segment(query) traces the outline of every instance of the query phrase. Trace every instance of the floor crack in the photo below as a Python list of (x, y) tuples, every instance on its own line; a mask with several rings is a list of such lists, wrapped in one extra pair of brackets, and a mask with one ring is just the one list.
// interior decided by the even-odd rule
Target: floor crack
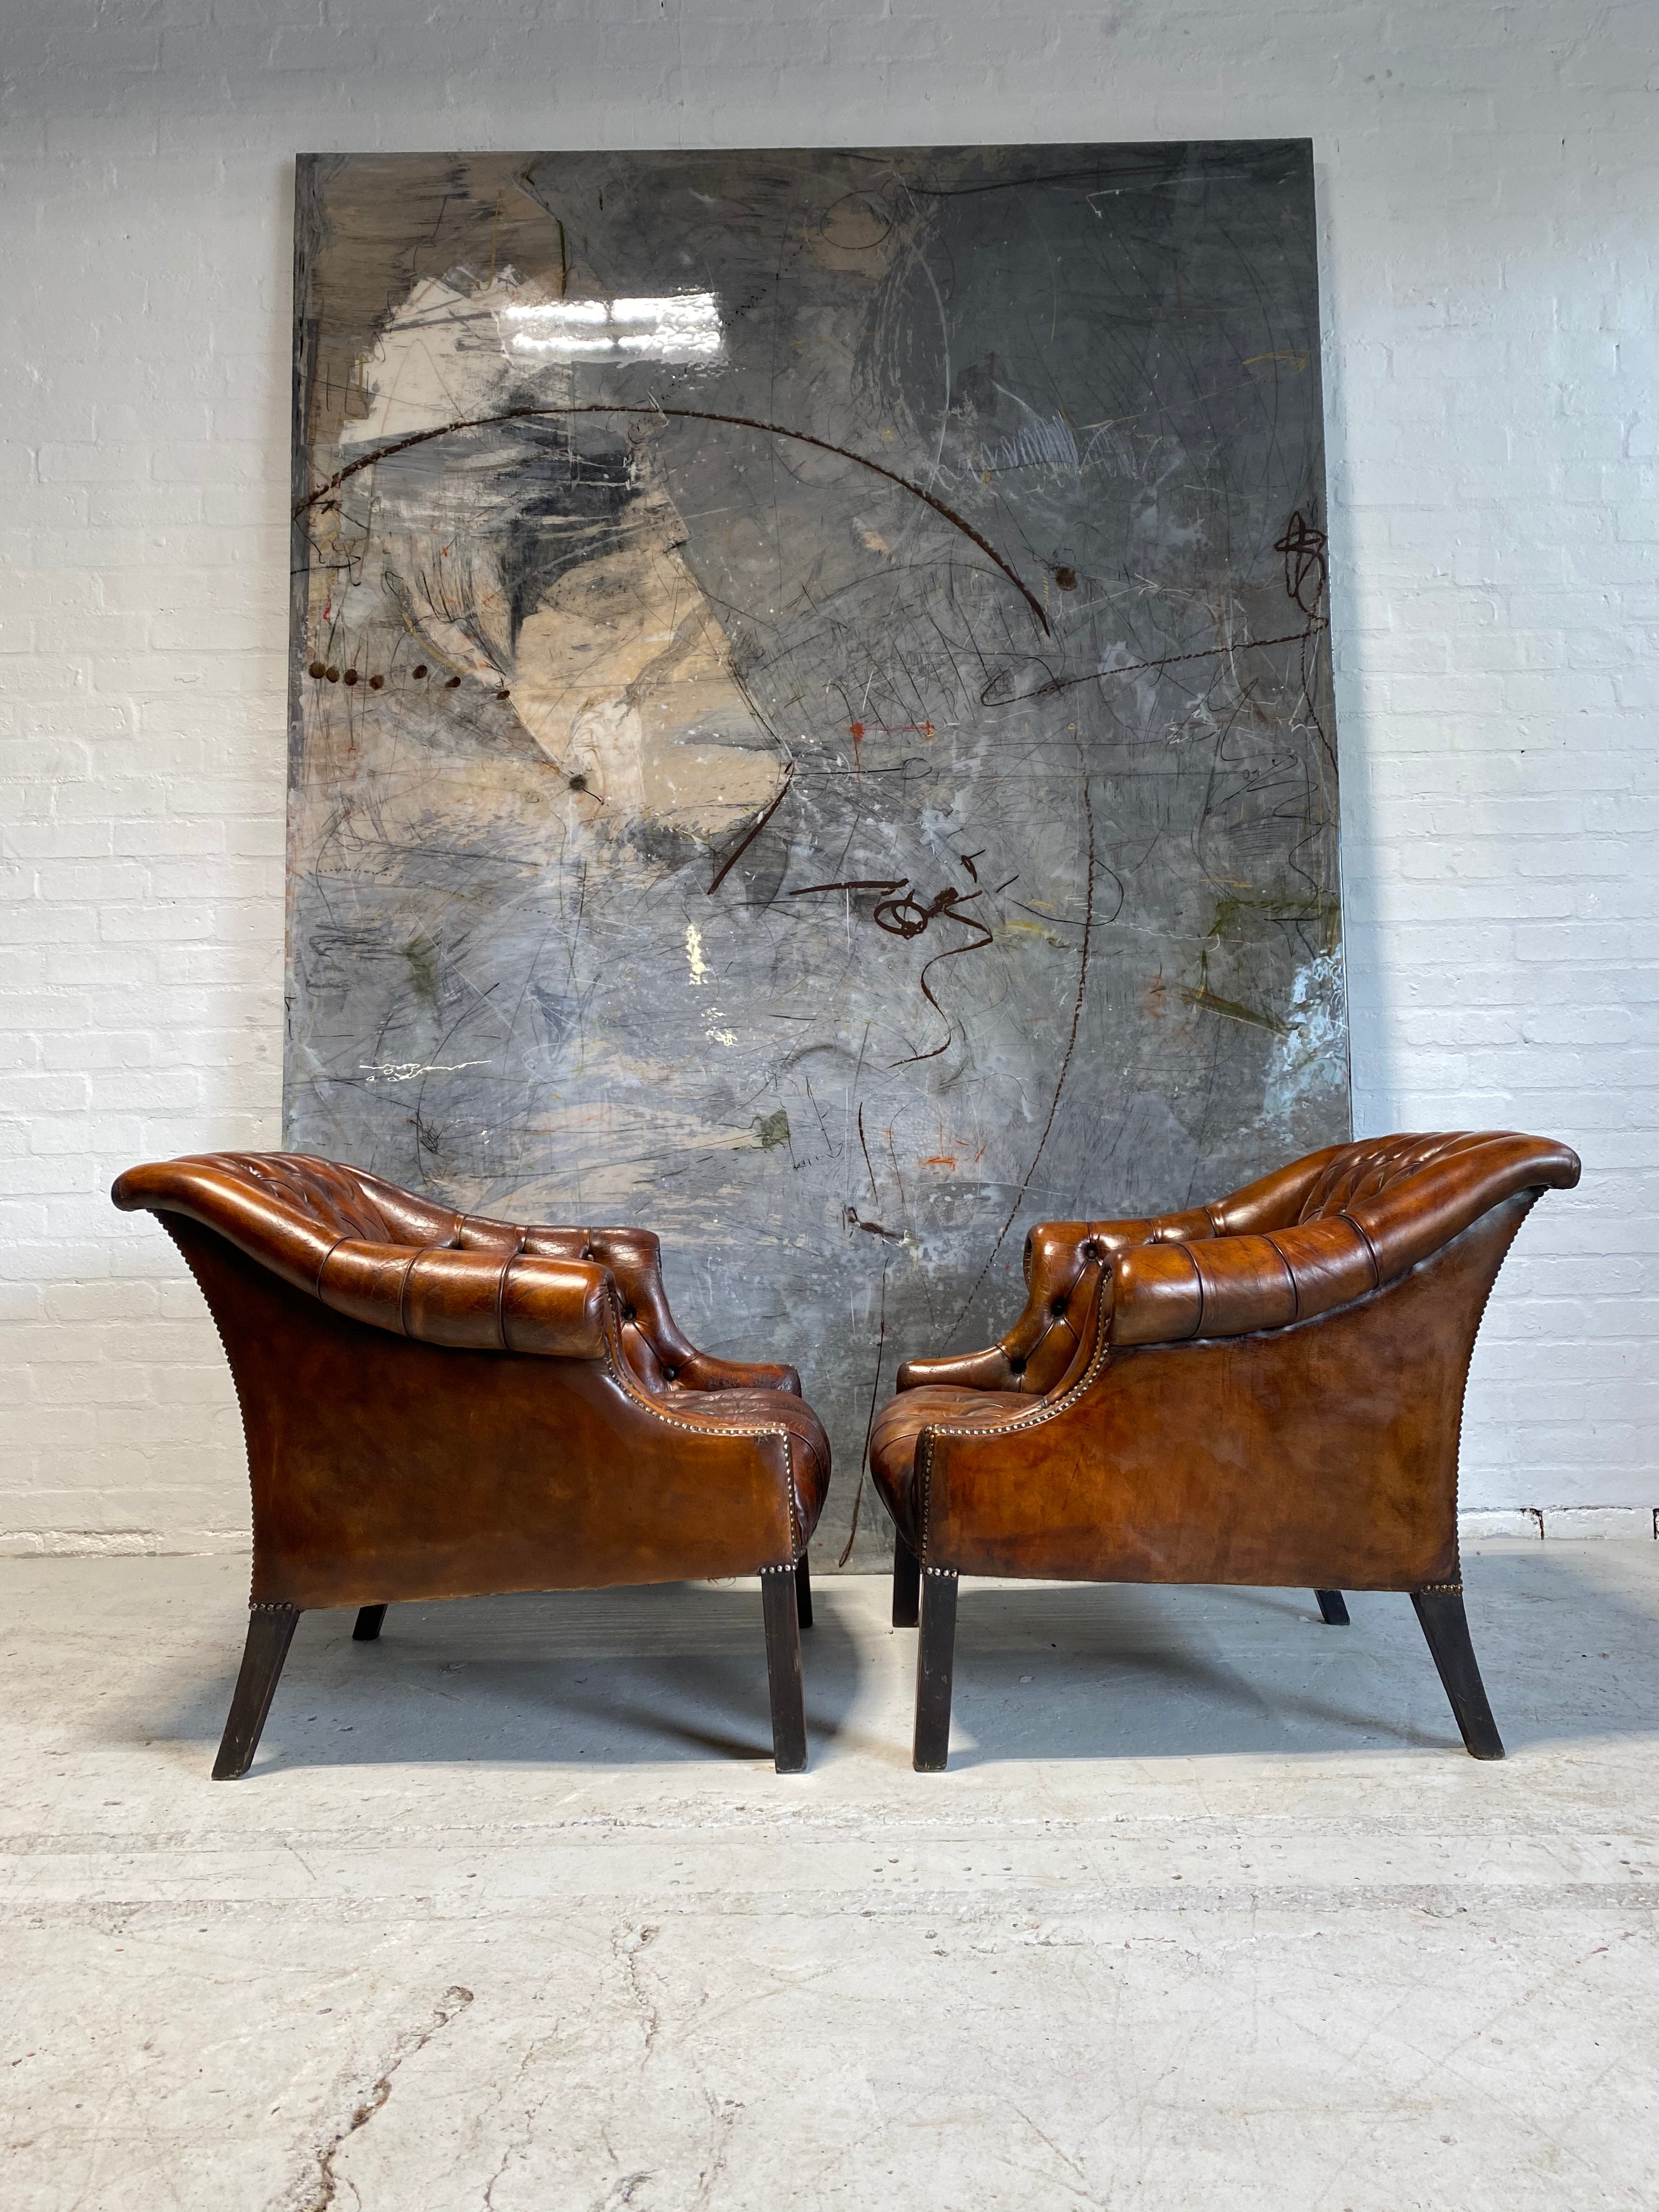
[(402, 2040), (375, 2083), (318, 2154), (318, 2187), (304, 2208), (304, 2212), (325, 2212), (334, 2201), (337, 2188), (334, 2162), (347, 2142), (381, 2109), (391, 2094), (392, 2079), (404, 2061), (419, 2051), (429, 2040), (474, 2001), (473, 1992), (458, 1984), (447, 1989), (435, 2008), (429, 2022)]

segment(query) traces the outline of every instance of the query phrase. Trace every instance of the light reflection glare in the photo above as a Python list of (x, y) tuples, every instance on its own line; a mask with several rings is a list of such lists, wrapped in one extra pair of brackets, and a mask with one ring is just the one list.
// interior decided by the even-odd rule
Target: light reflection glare
[(724, 357), (723, 331), (714, 293), (702, 292), (661, 297), (516, 303), (500, 311), (504, 348), (510, 355), (548, 360), (649, 359), (670, 364), (707, 362)]

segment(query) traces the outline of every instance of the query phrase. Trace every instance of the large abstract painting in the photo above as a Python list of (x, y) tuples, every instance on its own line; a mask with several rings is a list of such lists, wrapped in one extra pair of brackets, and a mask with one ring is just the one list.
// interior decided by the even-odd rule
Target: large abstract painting
[(841, 1467), (832, 1534), (847, 1533), (867, 1417), (904, 1352), (987, 1341), (1017, 1309), (1024, 1225), (1200, 1200), (1348, 1131), (1312, 162), (1305, 143), (1112, 147), (307, 157), (299, 178), (286, 1139), (474, 1208), (521, 1218), (659, 1227), (676, 1310), (709, 1348), (795, 1358), (830, 1425)]

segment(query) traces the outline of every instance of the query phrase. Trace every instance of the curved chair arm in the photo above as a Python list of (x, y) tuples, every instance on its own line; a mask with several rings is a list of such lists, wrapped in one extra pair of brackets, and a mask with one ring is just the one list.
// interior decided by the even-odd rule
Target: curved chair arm
[[(631, 1364), (651, 1387), (667, 1386), (700, 1392), (766, 1389), (800, 1396), (799, 1376), (793, 1366), (775, 1363), (729, 1361), (701, 1351), (687, 1339), (672, 1315), (663, 1283), (660, 1240), (653, 1231), (614, 1227), (585, 1231), (584, 1250), (611, 1272), (619, 1294), (623, 1339)], [(533, 1252), (538, 1239), (568, 1239), (571, 1231), (533, 1229), (526, 1232), (526, 1250)]]
[(1320, 1218), (1256, 1234), (1231, 1234), (1172, 1244), (1147, 1244), (1120, 1255), (1115, 1265), (1110, 1334), (1114, 1346), (1142, 1346), (1249, 1334), (1287, 1327), (1357, 1301), (1398, 1280), (1505, 1200), (1521, 1192), (1573, 1188), (1581, 1174), (1577, 1156), (1564, 1145), (1523, 1135), (1492, 1134)]
[(1067, 1377), (1084, 1336), (1101, 1273), (1125, 1254), (1149, 1243), (1216, 1235), (1208, 1211), (1199, 1209), (1151, 1218), (1099, 1222), (1055, 1221), (1036, 1224), (1026, 1236), (1023, 1265), (1029, 1295), (1020, 1317), (997, 1343), (983, 1350), (954, 1356), (911, 1358), (899, 1366), (898, 1389), (939, 1385), (1044, 1396)]
[(688, 1389), (713, 1392), (759, 1389), (769, 1389), (799, 1396), (801, 1389), (799, 1371), (792, 1365), (781, 1363), (733, 1361), (695, 1350), (680, 1367), (678, 1380)]

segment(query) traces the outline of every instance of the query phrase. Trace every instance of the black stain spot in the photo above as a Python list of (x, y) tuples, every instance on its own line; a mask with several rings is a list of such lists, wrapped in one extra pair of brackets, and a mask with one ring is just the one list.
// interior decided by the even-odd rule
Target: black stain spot
[(445, 688), (450, 690), (459, 688), (461, 681), (459, 676), (452, 676), (447, 682)]
[(370, 677), (368, 680), (370, 689), (377, 691), (383, 687), (384, 679), (382, 676), (377, 673)]
[(354, 668), (349, 668), (344, 673), (343, 680), (348, 687), (356, 685), (359, 680), (358, 672)]
[(415, 680), (424, 680), (428, 675), (428, 672), (426, 664), (417, 664), (412, 672)]
[(1069, 592), (1077, 588), (1078, 580), (1076, 571), (1069, 566), (1059, 566), (1054, 572), (1055, 583), (1061, 590)]
[(325, 677), (325, 665), (321, 660), (314, 659), (309, 664), (308, 673), (313, 679), (320, 679)]
[(569, 779), (568, 787), (573, 792), (585, 792), (588, 789), (587, 780), (585, 775), (578, 774)]
[(337, 666), (329, 665), (324, 672), (327, 681), (331, 683), (337, 683), (340, 678), (340, 672)]
[(501, 689), (497, 690), (495, 696), (497, 702), (507, 702), (510, 697), (510, 692), (506, 689)]

